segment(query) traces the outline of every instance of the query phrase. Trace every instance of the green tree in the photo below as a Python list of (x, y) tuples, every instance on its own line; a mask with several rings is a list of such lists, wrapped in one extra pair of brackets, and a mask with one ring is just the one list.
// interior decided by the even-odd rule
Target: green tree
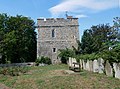
[(2, 37), (3, 39), (1, 40), (0, 47), (0, 53), (2, 53), (2, 60), (14, 62), (22, 62), (31, 61), (35, 61), (36, 57), (36, 40), (35, 25), (34, 21), (27, 17), (21, 16), (18, 15), (14, 17), (12, 16), (7, 16), (6, 14), (4, 15), (1, 14), (0, 17), (3, 18), (3, 17), (8, 19), (6, 20), (7, 19), (3, 19), (6, 21), (2, 21), (6, 23), (5, 24), (3, 23), (4, 24), (2, 28), (1, 26), (2, 32), (4, 33)]
[(2, 56), (2, 58), (0, 60), (1, 63), (5, 63), (5, 59), (4, 50), (3, 51), (4, 46), (3, 42), (5, 35), (7, 32), (7, 21), (9, 20), (9, 16), (8, 18), (7, 14), (0, 14), (0, 56)]
[(82, 40), (81, 45), (82, 43), (81, 47), (84, 53), (86, 53), (90, 54), (95, 52), (99, 52), (105, 49), (108, 49), (109, 47), (109, 45), (107, 44), (113, 43), (113, 42), (116, 38), (116, 31), (109, 26), (109, 24), (105, 24), (105, 26), (103, 23), (102, 25), (92, 26), (91, 29), (85, 30), (83, 36), (82, 35)]
[(92, 50), (93, 38), (91, 32), (89, 31), (92, 31), (88, 29), (84, 31), (81, 42), (81, 47), (83, 54), (86, 53), (90, 54), (91, 52), (92, 54), (93, 48)]

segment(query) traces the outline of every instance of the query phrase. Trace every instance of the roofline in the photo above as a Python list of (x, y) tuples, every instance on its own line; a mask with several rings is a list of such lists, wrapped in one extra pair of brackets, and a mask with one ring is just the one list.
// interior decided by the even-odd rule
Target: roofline
[[(45, 20), (43, 19), (50, 20), (60, 20), (65, 18), (39, 18), (36, 20)], [(71, 19), (79, 19), (77, 18), (68, 18), (64, 20)]]

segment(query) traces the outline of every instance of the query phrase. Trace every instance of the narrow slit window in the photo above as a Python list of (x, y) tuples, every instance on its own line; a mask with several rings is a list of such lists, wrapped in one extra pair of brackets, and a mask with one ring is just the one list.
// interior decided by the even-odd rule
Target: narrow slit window
[(53, 48), (53, 52), (56, 52), (56, 48)]
[(55, 30), (53, 28), (52, 33), (52, 37), (55, 37)]

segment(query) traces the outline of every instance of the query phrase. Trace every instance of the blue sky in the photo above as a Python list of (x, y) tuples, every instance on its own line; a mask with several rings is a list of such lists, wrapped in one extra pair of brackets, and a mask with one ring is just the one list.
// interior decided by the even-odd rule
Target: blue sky
[(118, 16), (119, 18), (120, 16), (120, 0), (0, 0), (0, 13), (8, 13), (6, 14), (14, 16), (18, 14), (19, 15), (27, 16), (32, 18), (36, 23), (37, 19), (38, 18), (43, 17), (48, 18), (55, 17), (53, 18), (61, 17), (65, 17), (65, 12), (68, 11), (68, 15), (72, 15), (79, 18), (79, 22), (80, 28), (79, 26), (80, 38), (84, 30), (89, 28), (93, 25), (96, 25), (106, 23), (110, 23), (112, 26), (113, 22), (113, 18)]

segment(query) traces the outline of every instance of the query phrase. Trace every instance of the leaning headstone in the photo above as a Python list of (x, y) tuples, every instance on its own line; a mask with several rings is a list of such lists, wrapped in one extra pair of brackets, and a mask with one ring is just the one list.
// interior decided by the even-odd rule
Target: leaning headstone
[(83, 68), (83, 60), (80, 59), (80, 68)]
[(99, 69), (99, 73), (104, 73), (104, 66), (103, 63), (104, 65), (104, 60), (101, 58), (99, 58), (98, 61)]
[(87, 60), (86, 65), (86, 70), (90, 71), (89, 62), (89, 60)]
[(69, 59), (68, 63), (69, 67), (72, 66), (72, 58), (70, 56)]
[(86, 70), (86, 63), (83, 59), (83, 69)]
[(93, 62), (93, 72), (99, 72), (99, 69), (98, 62), (99, 61), (95, 60)]
[(93, 71), (93, 61), (89, 61), (90, 72), (91, 71)]
[(115, 72), (115, 77), (120, 79), (120, 63), (113, 63), (113, 65)]
[(112, 78), (113, 75), (112, 68), (109, 62), (107, 61), (106, 60), (105, 71), (107, 76), (111, 76)]

